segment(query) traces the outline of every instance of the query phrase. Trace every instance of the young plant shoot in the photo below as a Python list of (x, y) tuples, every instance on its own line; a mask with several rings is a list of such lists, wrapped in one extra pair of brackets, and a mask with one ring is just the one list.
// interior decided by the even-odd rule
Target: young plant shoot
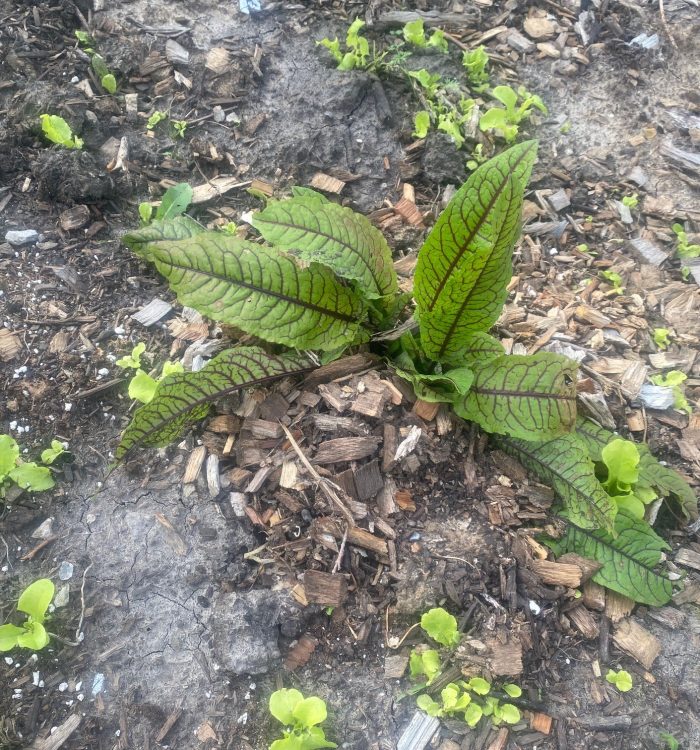
[(20, 627), (12, 624), (0, 625), (0, 651), (8, 651), (16, 647), (25, 648), (37, 651), (48, 645), (50, 638), (44, 627), (46, 613), (53, 598), (55, 590), (54, 584), (49, 579), (39, 579), (28, 586), (20, 595), (17, 605), (17, 610), (28, 615)]

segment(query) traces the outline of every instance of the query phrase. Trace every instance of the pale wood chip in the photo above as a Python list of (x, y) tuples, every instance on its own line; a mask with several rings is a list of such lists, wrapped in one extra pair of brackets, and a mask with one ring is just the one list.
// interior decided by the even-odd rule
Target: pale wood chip
[(651, 669), (654, 662), (661, 651), (661, 643), (656, 637), (632, 619), (628, 618), (620, 621), (614, 629), (613, 640), (618, 647), (627, 653), (647, 669)]

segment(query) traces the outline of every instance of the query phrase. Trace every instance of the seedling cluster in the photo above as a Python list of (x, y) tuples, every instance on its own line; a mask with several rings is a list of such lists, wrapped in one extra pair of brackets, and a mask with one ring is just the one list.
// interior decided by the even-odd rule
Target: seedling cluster
[(5, 497), (9, 486), (15, 484), (23, 490), (34, 492), (44, 491), (52, 488), (55, 484), (50, 467), (65, 451), (63, 444), (57, 440), (53, 440), (50, 448), (45, 449), (41, 454), (41, 464), (34, 461), (23, 461), (21, 457), (21, 450), (19, 444), (9, 435), (3, 433), (0, 437), (0, 499)]
[(327, 740), (324, 731), (319, 725), (327, 719), (327, 710), (325, 702), (320, 698), (314, 696), (305, 698), (301, 692), (295, 689), (287, 689), (283, 688), (270, 695), (269, 706), (270, 713), (284, 726), (283, 737), (274, 741), (270, 746), (270, 750), (316, 750), (322, 748), (336, 748), (337, 744)]
[(28, 615), (20, 626), (9, 624), (0, 625), (0, 651), (8, 651), (16, 647), (25, 648), (37, 651), (48, 645), (50, 638), (44, 626), (47, 611), (54, 595), (55, 589), (54, 584), (48, 579), (39, 579), (31, 584), (22, 592), (17, 603), (17, 610)]

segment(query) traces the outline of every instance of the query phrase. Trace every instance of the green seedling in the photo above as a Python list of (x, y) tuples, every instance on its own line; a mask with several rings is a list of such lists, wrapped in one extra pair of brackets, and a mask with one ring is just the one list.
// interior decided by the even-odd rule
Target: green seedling
[(109, 69), (104, 59), (98, 53), (93, 53), (91, 59), (91, 65), (95, 73), (99, 79), (102, 86), (109, 94), (115, 94), (117, 89), (117, 84), (115, 76)]
[(634, 209), (638, 207), (639, 202), (639, 198), (637, 193), (635, 193), (630, 196), (626, 196), (622, 197), (622, 204), (630, 209)]
[(301, 692), (295, 689), (282, 689), (274, 692), (270, 697), (269, 706), (270, 713), (285, 727), (283, 731), (284, 737), (276, 740), (270, 745), (270, 750), (316, 750), (320, 748), (336, 748), (337, 744), (327, 740), (323, 729), (318, 726), (327, 719), (327, 710), (325, 702), (321, 699), (314, 696), (305, 699)]
[(624, 288), (622, 285), (622, 278), (619, 273), (608, 270), (600, 271), (601, 277), (613, 286), (612, 293), (620, 295), (624, 293)]
[(220, 231), (228, 235), (236, 235), (238, 229), (238, 225), (234, 222), (230, 221), (225, 224), (219, 227), (219, 231)]
[(415, 680), (423, 680), (425, 685), (429, 685), (441, 674), (441, 662), (439, 654), (436, 650), (419, 647), (412, 651), (409, 660), (409, 668), (411, 677)]
[(171, 120), (171, 124), (176, 138), (184, 139), (186, 131), (188, 124), (186, 120)]
[(483, 144), (479, 143), (473, 149), (471, 154), (471, 158), (467, 161), (466, 165), (469, 170), (472, 171), (478, 168), (482, 164), (488, 160), (487, 156), (483, 154)]
[(433, 640), (442, 645), (450, 647), (456, 646), (459, 642), (460, 638), (456, 619), (444, 609), (440, 608), (434, 608), (423, 614), (421, 618), (421, 627)]
[[(413, 286), (415, 314), (409, 330), (385, 343), (378, 334), (406, 326), (414, 311), (399, 288), (388, 243), (368, 219), (308, 188), (294, 188), (289, 199), (269, 201), (251, 220), (264, 243), (205, 229), (182, 213), (125, 234), (126, 246), (165, 276), (180, 302), (229, 327), (262, 340), (259, 345), (234, 346), (218, 354), (198, 372), (175, 373), (159, 384), (153, 400), (136, 410), (115, 451), (118, 463), (140, 448), (167, 445), (207, 415), (211, 403), (240, 389), (312, 371), (319, 361), (329, 362), (360, 345), (372, 346), (422, 399), (446, 403), (458, 417), (478, 424), (498, 446), (552, 486), (560, 500), (557, 511), (567, 519), (563, 536), (551, 542), (557, 553), (572, 552), (597, 559), (602, 565), (594, 580), (647, 604), (665, 604), (674, 592), (670, 580), (654, 570), (667, 546), (645, 521), (629, 516), (604, 489), (595, 473), (596, 463), (604, 468), (600, 450), (616, 436), (576, 417), (577, 363), (559, 354), (506, 355), (500, 341), (489, 333), (501, 313), (512, 277), (512, 252), (518, 237), (524, 192), (536, 157), (536, 143), (529, 141), (514, 146), (475, 169), (436, 221), (419, 251)], [(640, 479), (660, 496), (677, 500), (688, 519), (698, 518), (697, 497), (678, 474), (658, 463), (643, 445), (638, 447)], [(641, 541), (633, 550), (623, 543), (631, 534)]]
[(663, 731), (659, 733), (659, 739), (664, 742), (664, 746), (665, 750), (679, 750), (680, 746), (679, 741), (671, 734)]
[(141, 368), (141, 357), (145, 354), (146, 344), (140, 341), (133, 349), (131, 354), (117, 360), (116, 365), (124, 369), (132, 369), (137, 370), (129, 382), (128, 391), (130, 398), (145, 404), (149, 403), (154, 397), (159, 383), (170, 375), (183, 373), (184, 369), (181, 363), (168, 361), (163, 364), (161, 373), (158, 378), (154, 378)]
[(52, 464), (60, 457), (66, 454), (66, 447), (61, 441), (53, 439), (50, 448), (44, 449), (41, 453), (41, 462), (47, 466)]
[(486, 111), (480, 118), (479, 125), (482, 131), (496, 130), (507, 142), (513, 142), (519, 133), (519, 123), (530, 118), (533, 107), (547, 114), (547, 109), (539, 96), (529, 93), (521, 86), (516, 93), (510, 86), (497, 86), (491, 91), (491, 95), (505, 106), (503, 108), (493, 107)]
[(569, 133), (571, 129), (572, 125), (570, 121), (567, 120), (560, 126), (559, 130), (561, 134), (565, 135)]
[[(672, 229), (675, 234), (677, 239), (676, 246), (676, 253), (681, 261), (700, 257), (700, 245), (690, 243), (687, 233), (682, 225), (677, 223), (672, 225)], [(681, 266), (681, 272), (684, 279), (687, 279), (690, 273), (690, 268), (682, 263)]]
[(73, 134), (69, 124), (61, 117), (56, 115), (42, 114), (40, 117), (42, 131), (47, 140), (70, 149), (81, 149), (83, 145), (83, 140)]
[(25, 648), (35, 651), (40, 650), (49, 644), (50, 638), (44, 626), (47, 611), (54, 595), (55, 589), (54, 585), (49, 579), (39, 579), (28, 586), (19, 597), (17, 605), (17, 610), (26, 614), (27, 617), (21, 626), (10, 624), (0, 625), (0, 651), (8, 651), (16, 647)]
[(333, 40), (325, 38), (317, 43), (329, 50), (337, 64), (337, 69), (342, 70), (365, 69), (369, 66), (368, 60), (370, 52), (368, 40), (360, 34), (361, 29), (365, 26), (365, 22), (358, 18), (348, 28), (345, 41), (345, 51), (341, 51), (341, 45), (337, 37)]
[(93, 41), (87, 32), (82, 30), (75, 30), (74, 34), (81, 48), (88, 54), (94, 54)]
[(429, 111), (425, 110), (420, 110), (414, 117), (414, 127), (413, 136), (419, 138), (425, 138), (429, 131), (431, 123), (431, 116)]
[(681, 411), (691, 414), (692, 410), (685, 396), (683, 384), (687, 379), (687, 375), (681, 371), (671, 370), (665, 375), (660, 374), (650, 377), (652, 383), (659, 386), (670, 387), (673, 389), (674, 401), (674, 408)]
[[(153, 214), (153, 206), (147, 202), (140, 203), (138, 209), (142, 224), (144, 226), (148, 225), (153, 217), (158, 225), (165, 221), (169, 221), (182, 216), (189, 207), (192, 201), (193, 195), (193, 191), (190, 185), (186, 183), (179, 183), (167, 189), (162, 198), (154, 217)], [(190, 220), (193, 226), (197, 226), (195, 221)]]
[(631, 690), (633, 686), (632, 676), (626, 670), (620, 670), (616, 672), (610, 668), (606, 676), (606, 681), (612, 684), (621, 692), (627, 692)]
[(403, 36), (405, 41), (410, 44), (420, 48), (434, 48), (446, 53), (448, 50), (448, 44), (443, 30), (435, 29), (428, 37), (426, 34), (423, 19), (420, 18), (408, 23), (403, 27)]
[(482, 45), (475, 49), (466, 51), (463, 54), (462, 62), (467, 72), (467, 76), (471, 89), (477, 93), (482, 93), (488, 88), (489, 82), (489, 76), (487, 71), (487, 67), (490, 59), (485, 47)]
[(439, 88), (442, 83), (442, 76), (439, 74), (431, 74), (426, 68), (413, 71), (408, 71), (409, 78), (418, 82), (423, 90), (426, 97), (430, 100), (435, 100), (438, 94)]
[(158, 110), (155, 110), (149, 117), (147, 121), (147, 130), (154, 130), (158, 124), (168, 119), (168, 116), (166, 112)]
[(653, 338), (655, 345), (661, 350), (666, 350), (671, 343), (669, 338), (670, 330), (665, 328), (655, 328), (653, 332)]
[[(9, 435), (3, 433), (0, 437), (0, 500), (6, 496), (7, 488), (14, 483), (23, 490), (34, 492), (44, 491), (52, 488), (55, 483), (50, 469), (46, 465), (41, 466), (35, 462), (25, 462), (20, 459), (20, 448), (16, 441)], [(45, 464), (53, 463), (58, 456), (63, 452), (63, 446), (57, 441), (52, 441), (52, 449), (46, 449), (42, 455), (42, 459)], [(56, 451), (60, 445), (60, 452)], [(44, 461), (44, 454), (48, 460)]]
[(601, 483), (608, 494), (615, 502), (618, 509), (625, 508), (634, 518), (643, 519), (645, 512), (645, 506), (655, 500), (657, 496), (653, 489), (640, 480), (640, 453), (635, 443), (617, 438), (604, 447), (601, 453), (603, 463), (607, 471), (607, 478)]

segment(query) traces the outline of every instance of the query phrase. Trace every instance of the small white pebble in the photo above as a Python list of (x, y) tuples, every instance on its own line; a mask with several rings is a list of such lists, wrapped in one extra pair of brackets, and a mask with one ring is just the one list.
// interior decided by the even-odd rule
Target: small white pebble
[(65, 692), (68, 688), (68, 684), (67, 682), (63, 682), (59, 684), (58, 688), (59, 692)]
[(64, 403), (64, 409), (66, 412), (70, 412), (72, 408), (73, 404), (69, 402), (65, 402), (67, 403)]
[(124, 328), (120, 326), (116, 326), (114, 329), (114, 333), (118, 335), (122, 335), (125, 334), (125, 330)]
[(541, 607), (533, 600), (529, 600), (529, 608), (532, 613), (536, 615), (539, 615), (541, 611)]

